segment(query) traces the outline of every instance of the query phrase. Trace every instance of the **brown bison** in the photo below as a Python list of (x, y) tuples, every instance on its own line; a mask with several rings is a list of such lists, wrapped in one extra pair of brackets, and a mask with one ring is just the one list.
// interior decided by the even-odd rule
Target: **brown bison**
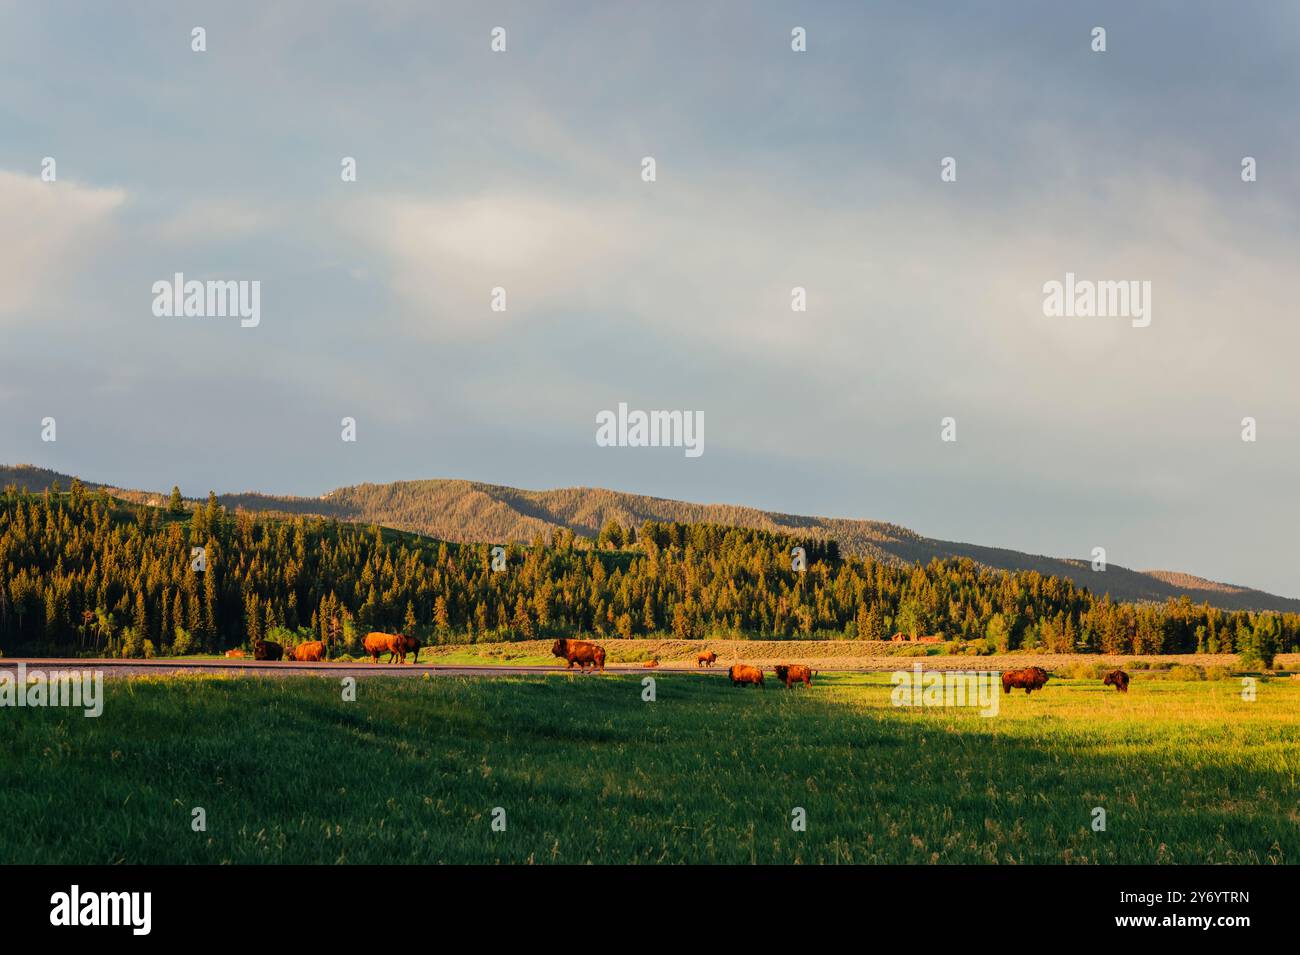
[(299, 662), (319, 662), (325, 660), (325, 644), (320, 641), (308, 641), (293, 647), (291, 653), (292, 659)]
[(810, 687), (814, 673), (808, 666), (796, 664), (781, 664), (774, 667), (776, 678), (784, 683), (787, 689), (795, 683), (801, 682)]
[(1005, 693), (1009, 694), (1013, 688), (1024, 688), (1027, 695), (1036, 689), (1041, 690), (1049, 678), (1049, 674), (1043, 668), (1035, 666), (1023, 669), (1004, 671), (1001, 676), (1002, 683)]
[(363, 646), (365, 653), (371, 657), (373, 663), (378, 664), (380, 655), (387, 653), (392, 654), (392, 642), (395, 638), (395, 635), (382, 632), (372, 631), (363, 638)]
[(646, 661), (642, 664), (644, 668), (654, 668), (659, 666), (659, 661), (657, 657), (651, 659)]
[(280, 660), (284, 655), (284, 648), (279, 644), (271, 641), (257, 640), (254, 645), (254, 659), (261, 661), (268, 661)]
[(414, 652), (414, 662), (418, 664), (418, 654), (422, 643), (415, 637), (404, 634), (396, 634), (390, 644), (390, 662), (392, 662), (392, 654), (396, 655), (398, 664), (404, 663), (407, 653)]
[(562, 638), (556, 640), (552, 648), (552, 655), (568, 660), (566, 669), (571, 669), (576, 662), (584, 672), (589, 665), (594, 669), (598, 667), (603, 673), (606, 654), (604, 648), (592, 642)]
[(1103, 686), (1115, 686), (1118, 691), (1122, 693), (1127, 692), (1130, 679), (1129, 675), (1121, 669), (1117, 669), (1105, 675), (1103, 682)]
[(225, 658), (246, 658), (246, 652), (241, 649), (232, 649), (225, 652)]
[(729, 668), (729, 677), (733, 686), (739, 686), (748, 684), (765, 688), (763, 671), (759, 668), (751, 665), (737, 664)]
[(363, 641), (363, 647), (374, 663), (378, 663), (380, 655), (387, 653), (390, 664), (396, 656), (399, 663), (403, 663), (408, 652), (414, 651), (417, 664), (418, 654), (421, 644), (418, 639), (402, 634), (390, 634), (376, 631), (367, 634)]
[(697, 667), (704, 666), (712, 666), (716, 663), (717, 655), (714, 651), (709, 650), (697, 654)]

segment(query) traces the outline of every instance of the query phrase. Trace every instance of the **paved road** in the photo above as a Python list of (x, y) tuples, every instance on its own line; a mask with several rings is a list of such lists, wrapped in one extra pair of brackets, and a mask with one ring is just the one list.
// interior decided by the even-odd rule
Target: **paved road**
[[(354, 662), (328, 662), (308, 663), (235, 659), (181, 661), (166, 659), (147, 660), (40, 658), (0, 658), (0, 670), (15, 670), (20, 662), (29, 670), (91, 669), (104, 671), (105, 677), (189, 673), (267, 676), (311, 675), (337, 677), (366, 675), (407, 676), (507, 676), (566, 673), (562, 666), (521, 666), (358, 663)], [(725, 676), (727, 668), (698, 669), (692, 666), (647, 668), (637, 665), (610, 665), (604, 672), (614, 674), (634, 674), (714, 672)], [(578, 676), (576, 667), (571, 673)]]

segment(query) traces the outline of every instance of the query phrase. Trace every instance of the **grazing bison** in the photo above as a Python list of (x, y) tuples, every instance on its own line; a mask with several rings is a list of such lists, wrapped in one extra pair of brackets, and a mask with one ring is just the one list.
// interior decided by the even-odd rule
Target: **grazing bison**
[(405, 663), (406, 653), (414, 652), (414, 662), (418, 664), (418, 654), (422, 643), (415, 637), (404, 634), (393, 635), (390, 645), (390, 655), (389, 662), (392, 662), (392, 655), (396, 655), (398, 664)]
[(292, 658), (299, 662), (317, 662), (325, 660), (325, 644), (320, 641), (309, 641), (296, 645), (291, 652)]
[(1035, 666), (1023, 669), (1004, 671), (1001, 676), (1004, 692), (1009, 694), (1013, 688), (1024, 688), (1027, 695), (1036, 689), (1041, 690), (1049, 678), (1049, 674), (1043, 668)]
[(733, 686), (739, 686), (748, 684), (765, 688), (763, 671), (759, 667), (741, 664), (737, 664), (729, 668), (729, 677)]
[(1103, 682), (1103, 686), (1115, 686), (1118, 691), (1126, 694), (1130, 680), (1129, 675), (1121, 669), (1117, 669), (1105, 675)]
[(225, 652), (225, 658), (245, 658), (246, 654), (244, 650), (240, 649), (232, 649)]
[(712, 666), (716, 663), (717, 655), (714, 651), (708, 650), (698, 654), (697, 659), (697, 667), (704, 666)]
[(258, 640), (254, 645), (254, 659), (261, 661), (271, 660), (269, 661), (280, 660), (284, 655), (284, 649), (280, 644), (270, 641)]
[(387, 653), (392, 654), (392, 642), (395, 638), (395, 635), (382, 632), (369, 632), (363, 640), (363, 649), (371, 658), (373, 663), (378, 663), (380, 655)]
[(659, 661), (657, 657), (651, 659), (644, 662), (643, 665), (644, 668), (654, 668), (659, 666)]
[(418, 654), (421, 644), (419, 640), (411, 636), (372, 631), (363, 640), (363, 647), (374, 663), (378, 663), (380, 655), (387, 652), (389, 664), (396, 657), (399, 663), (404, 663), (406, 653), (414, 651), (418, 664)]
[(584, 672), (589, 665), (594, 669), (598, 667), (603, 673), (605, 662), (605, 652), (604, 648), (592, 642), (563, 638), (556, 640), (552, 648), (552, 655), (568, 660), (566, 669), (571, 669), (576, 662)]
[(774, 667), (776, 678), (784, 683), (787, 689), (795, 683), (801, 682), (810, 687), (814, 673), (808, 666), (796, 664), (781, 664)]

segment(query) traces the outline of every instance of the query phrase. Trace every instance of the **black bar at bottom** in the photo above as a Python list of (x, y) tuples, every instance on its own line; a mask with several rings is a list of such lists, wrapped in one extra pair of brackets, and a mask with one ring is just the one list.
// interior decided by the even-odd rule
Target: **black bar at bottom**
[[(817, 932), (819, 923), (855, 924), (877, 940), (894, 935), (914, 939), (937, 933), (1022, 931), (1034, 926), (1067, 926), (1082, 939), (1096, 932), (1198, 934), (1226, 942), (1243, 929), (1282, 928), (1292, 917), (1285, 898), (1295, 890), (1291, 867), (601, 867), (13, 867), (2, 867), (4, 928), (11, 939), (50, 935), (112, 936), (129, 944), (148, 940), (217, 942), (292, 936), (295, 942), (370, 940), (382, 926), (426, 922), (502, 940), (502, 936), (537, 942), (536, 932), (597, 927), (666, 932), (677, 926), (699, 938), (736, 938), (750, 932)], [(86, 920), (114, 920), (118, 925), (71, 925)], [(143, 894), (149, 892), (146, 924)]]

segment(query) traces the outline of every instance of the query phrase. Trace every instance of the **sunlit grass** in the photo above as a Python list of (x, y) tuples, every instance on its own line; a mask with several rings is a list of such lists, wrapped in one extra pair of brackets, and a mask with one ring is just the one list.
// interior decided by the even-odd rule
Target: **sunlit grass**
[[(1259, 683), (1256, 702), (1242, 701), (1240, 681), (1178, 682), (1137, 677), (1127, 696), (1093, 683), (1053, 680), (1043, 692), (999, 698), (1000, 715), (986, 719), (973, 710), (909, 710), (892, 707), (887, 675), (827, 675), (810, 689), (732, 689), (723, 676), (657, 675), (657, 702), (643, 702), (639, 675), (422, 679), (376, 676), (359, 680), (356, 703), (343, 702), (337, 677), (162, 677), (108, 681), (104, 716), (93, 720), (59, 710), (1, 709), (0, 861), (9, 862), (1002, 862), (1294, 862), (1300, 859), (1297, 775), (1300, 765), (1300, 684), (1285, 679)], [(191, 831), (191, 809), (207, 810), (207, 832)], [(791, 831), (791, 810), (807, 812), (807, 832)], [(1094, 806), (1107, 810), (1106, 832), (1091, 830)], [(505, 808), (506, 832), (491, 831), (492, 809)]]

